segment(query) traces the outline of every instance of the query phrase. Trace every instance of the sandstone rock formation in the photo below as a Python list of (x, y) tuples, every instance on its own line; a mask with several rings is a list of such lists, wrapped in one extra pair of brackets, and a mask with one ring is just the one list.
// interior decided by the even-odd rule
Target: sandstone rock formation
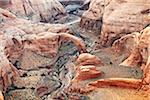
[[(21, 22), (23, 20), (16, 18), (7, 21), (2, 22), (1, 32), (0, 37), (1, 38), (0, 45), (0, 63), (1, 67), (0, 68), (1, 82), (4, 83), (0, 85), (2, 93), (3, 92), (5, 92), (12, 83), (13, 82), (19, 80), (19, 72), (17, 68), (21, 69), (22, 70), (32, 70), (37, 69), (40, 67), (44, 67), (52, 65), (56, 60), (57, 56), (58, 50), (63, 40), (69, 40), (71, 39), (75, 44), (81, 53), (86, 52), (86, 48), (83, 41), (79, 38), (72, 35), (68, 33), (57, 33), (47, 32), (49, 31), (53, 31), (52, 29), (48, 29), (48, 28), (53, 25), (48, 24), (47, 29), (47, 31), (43, 29), (41, 33), (37, 33), (33, 31), (30, 33), (28, 29), (24, 29), (20, 28), (23, 27), (20, 25), (28, 25), (32, 23), (33, 26), (35, 25), (32, 22), (28, 21), (24, 21), (20, 24), (19, 21)], [(58, 27), (58, 31), (55, 27), (54, 32), (59, 32), (63, 29)], [(36, 25), (36, 27), (32, 27), (32, 30), (38, 30), (38, 25)], [(29, 65), (28, 61), (31, 61), (30, 65)], [(40, 26), (45, 25), (43, 24), (39, 24)], [(18, 21), (19, 24), (14, 23)], [(13, 22), (9, 24), (9, 22), (13, 21)], [(41, 30), (37, 31), (40, 32)], [(8, 17), (10, 16), (5, 16)]]
[[(1, 7), (10, 11), (17, 16), (23, 18), (23, 17), (30, 20), (37, 21), (52, 22), (57, 19), (58, 19), (66, 14), (66, 12), (62, 5), (56, 0), (37, 0), (39, 1), (33, 0), (8, 0), (8, 2), (5, 1), (7, 0), (1, 0), (0, 2), (3, 3), (0, 5), (2, 5)], [(4, 2), (5, 4), (5, 5), (3, 4)]]
[(105, 9), (103, 17), (103, 23), (102, 28), (101, 37), (100, 41), (102, 46), (108, 46), (112, 45), (113, 42), (117, 39), (126, 34), (137, 31), (137, 32), (141, 30), (147, 25), (148, 25), (150, 20), (149, 14), (149, 10), (150, 4), (149, 6), (150, 1), (148, 0), (116, 0), (112, 0), (106, 7), (105, 5)]
[[(71, 83), (67, 91), (72, 94), (68, 94), (69, 95), (73, 94), (74, 93), (85, 95), (87, 95), (96, 91), (98, 91), (99, 88), (108, 88), (108, 89), (112, 87), (117, 88), (134, 89), (139, 89), (142, 84), (142, 79), (126, 78), (107, 78), (103, 79), (106, 73), (101, 72), (103, 71), (98, 70), (100, 66), (101, 68), (103, 65), (100, 59), (94, 55), (93, 55), (86, 53), (82, 53), (84, 54), (80, 54), (75, 64), (76, 72), (75, 76), (71, 82)], [(78, 98), (78, 96), (73, 97), (76, 98), (74, 97)], [(103, 90), (102, 94), (104, 92)], [(70, 98), (72, 98), (71, 96)]]
[(80, 27), (83, 28), (91, 30), (95, 30), (100, 31), (102, 23), (102, 18), (104, 11), (105, 4), (105, 0), (92, 0), (90, 4), (90, 5), (89, 9), (85, 12), (83, 13), (80, 23)]
[[(55, 58), (57, 54), (59, 46), (61, 42), (59, 39), (60, 37), (60, 39), (64, 37), (70, 39), (70, 37), (72, 38), (73, 42), (75, 42), (81, 51), (86, 52), (84, 44), (82, 44), (83, 42), (81, 40), (66, 33), (57, 34), (55, 33), (45, 32), (37, 35), (33, 34), (31, 35), (27, 35), (23, 36), (24, 39), (19, 40), (18, 41), (17, 36), (11, 37), (10, 38), (6, 36), (2, 36), (1, 41), (2, 41), (1, 52), (2, 54), (0, 55), (4, 57), (1, 57), (1, 60), (6, 61), (8, 62), (2, 63), (1, 61), (1, 71), (4, 73), (1, 73), (5, 84), (7, 84), (8, 79), (5, 77), (9, 77), (7, 75), (8, 73), (6, 72), (10, 70), (9, 67), (13, 66), (11, 64), (10, 66), (8, 59), (13, 62), (15, 63), (14, 59), (15, 60), (19, 60), (19, 59), (23, 53), (26, 49), (36, 53), (42, 56), (45, 56), (51, 58)], [(36, 69), (41, 66), (47, 66), (45, 65), (40, 65), (40, 62), (33, 62), (29, 64), (32, 64), (32, 68), (28, 68), (28, 63), (24, 61), (22, 61), (20, 68), (25, 70), (32, 69)], [(8, 68), (7, 70), (4, 70), (4, 68)], [(51, 61), (52, 64), (55, 62)], [(7, 41), (12, 41), (12, 43)], [(7, 85), (4, 85), (4, 87), (6, 86), (7, 88)], [(49, 65), (49, 63), (47, 62), (48, 64), (46, 65)], [(12, 71), (14, 71), (14, 69), (13, 68)], [(2, 65), (4, 64), (6, 64), (7, 65)], [(22, 65), (23, 67), (23, 68), (21, 67)], [(29, 59), (28, 57), (27, 59)], [(21, 59), (23, 60), (25, 59)]]
[(77, 74), (74, 80), (77, 80), (78, 81), (90, 79), (100, 77), (102, 73), (96, 69), (96, 67), (103, 65), (100, 59), (97, 57), (93, 55), (86, 53), (82, 53), (84, 54), (79, 55), (78, 59), (76, 61), (77, 66), (76, 64), (76, 66)]
[[(150, 83), (149, 68), (149, 41), (150, 27), (148, 27), (146, 28), (139, 33), (132, 34), (124, 36), (124, 39), (131, 39), (130, 35), (131, 36), (135, 38), (132, 38), (135, 40), (131, 42), (133, 44), (129, 45), (133, 47), (133, 49), (128, 51), (132, 52), (131, 53), (127, 59), (120, 64), (120, 65), (133, 67), (134, 66), (138, 67), (139, 66), (140, 66), (144, 73), (143, 76), (143, 81), (144, 83), (142, 84), (148, 85)], [(124, 41), (120, 41), (121, 39), (116, 42), (120, 43), (119, 45), (121, 44), (125, 44), (126, 46), (126, 42)], [(139, 37), (134, 37), (137, 36)], [(118, 42), (119, 41), (121, 42)], [(121, 48), (122, 50), (122, 47)]]
[(92, 82), (88, 85), (93, 86), (99, 88), (108, 87), (112, 87), (110, 86), (114, 87), (113, 86), (115, 87), (128, 88), (132, 89), (130, 88), (137, 89), (138, 89), (140, 84), (141, 84), (142, 81), (139, 79), (140, 80), (136, 79), (121, 78), (110, 78), (108, 79), (101, 79), (97, 81), (93, 82)]
[(92, 0), (89, 8), (82, 16), (80, 24), (81, 28), (89, 29), (94, 31), (95, 30), (101, 32), (100, 38), (100, 42), (101, 46), (106, 47), (111, 46), (113, 42), (126, 34), (131, 33), (137, 31), (137, 32), (141, 30), (147, 25), (148, 25), (150, 20), (149, 13), (149, 0), (139, 1), (141, 0)]
[(126, 53), (130, 54), (133, 49), (136, 48), (137, 45), (139, 41), (139, 38), (141, 34), (137, 32), (133, 32), (133, 33), (123, 36), (119, 39), (115, 41), (114, 42), (112, 46), (112, 47), (115, 51), (116, 52), (120, 54), (121, 53)]
[(10, 28), (11, 29), (7, 28), (12, 26), (17, 28), (20, 29), (28, 34), (35, 34), (47, 31), (50, 32), (56, 33), (63, 32), (67, 32), (69, 29), (67, 25), (57, 24), (39, 23), (41, 22), (35, 23), (34, 22), (27, 20), (18, 18), (13, 14), (6, 10), (2, 9), (0, 10), (1, 12), (0, 26), (0, 28), (1, 26), (0, 31), (10, 31), (14, 30)]
[(74, 78), (73, 79), (72, 81), (71, 79), (71, 83), (67, 89), (68, 92), (71, 93), (80, 93), (82, 94), (87, 93), (93, 91), (94, 88), (87, 85), (89, 84), (85, 82), (85, 81), (93, 79), (100, 78), (102, 75), (104, 73), (99, 70), (98, 71), (98, 67), (101, 67), (103, 64), (101, 60), (97, 57), (94, 55), (92, 55), (88, 53), (82, 53), (84, 54), (80, 54), (76, 60), (75, 64), (74, 68), (75, 66), (76, 72), (74, 73), (76, 73)]

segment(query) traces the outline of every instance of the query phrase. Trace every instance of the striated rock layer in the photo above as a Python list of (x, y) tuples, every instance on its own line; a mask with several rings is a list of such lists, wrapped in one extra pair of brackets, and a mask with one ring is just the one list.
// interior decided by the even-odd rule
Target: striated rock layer
[(93, 30), (100, 31), (102, 24), (102, 19), (103, 21), (102, 17), (104, 12), (105, 2), (105, 0), (91, 0), (91, 2), (89, 8), (86, 12), (83, 13), (80, 23), (80, 27), (83, 28), (90, 30)]
[(98, 70), (95, 68), (99, 65), (103, 65), (100, 59), (97, 57), (93, 55), (86, 53), (82, 53), (84, 54), (79, 55), (78, 59), (76, 60), (77, 66), (76, 65), (77, 69), (76, 67), (77, 72), (76, 76), (74, 80), (80, 81), (85, 80), (91, 79), (94, 78), (100, 77), (102, 73)]

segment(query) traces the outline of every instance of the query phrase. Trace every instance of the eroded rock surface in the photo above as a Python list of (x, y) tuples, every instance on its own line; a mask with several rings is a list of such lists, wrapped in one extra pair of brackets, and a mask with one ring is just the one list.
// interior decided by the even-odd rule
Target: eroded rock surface
[(115, 40), (126, 34), (133, 32), (137, 32), (141, 30), (147, 25), (149, 24), (150, 19), (148, 11), (150, 6), (149, 5), (150, 1), (148, 0), (142, 0), (144, 1), (138, 0), (113, 0), (105, 7), (105, 11), (103, 17), (103, 22), (101, 35), (101, 39), (100, 39), (102, 47), (103, 46), (110, 46), (114, 41)]
[(80, 23), (80, 27), (83, 28), (90, 30), (95, 30), (100, 32), (100, 31), (102, 24), (102, 19), (104, 11), (105, 5), (105, 0), (91, 0), (91, 2), (89, 8), (86, 12), (83, 13)]
[[(37, 21), (52, 22), (57, 19), (61, 18), (61, 17), (66, 15), (66, 12), (64, 8), (59, 1), (55, 0), (37, 0), (39, 1), (33, 0), (8, 0), (8, 2), (4, 1), (6, 0), (1, 0), (3, 1), (0, 1), (2, 4), (1, 4), (3, 9), (4, 8), (10, 11), (17, 16), (23, 18), (23, 17), (30, 20)], [(4, 6), (3, 2), (4, 3), (6, 4)]]
[[(31, 93), (34, 89), (36, 94), (37, 92), (37, 97), (41, 97), (45, 94), (50, 93), (57, 89), (57, 88), (61, 86), (61, 84), (58, 79), (53, 79), (51, 75), (47, 74), (47, 77), (45, 74), (47, 73), (42, 72), (39, 76), (38, 74), (34, 76), (33, 75), (35, 74), (31, 74), (29, 77), (26, 71), (30, 71), (44, 69), (48, 69), (54, 66), (54, 65), (59, 58), (58, 51), (60, 47), (63, 40), (68, 41), (72, 40), (72, 41), (77, 47), (78, 50), (79, 48), (80, 53), (85, 52), (86, 52), (86, 48), (84, 42), (79, 38), (72, 35), (68, 33), (58, 33), (61, 32), (67, 31), (69, 30), (65, 27), (61, 27), (55, 28), (58, 25), (54, 25), (54, 29), (54, 30), (51, 28), (53, 25), (49, 24), (46, 25), (46, 29), (42, 26), (46, 24), (35, 24), (29, 21), (22, 20), (15, 17), (14, 19), (8, 17), (10, 16), (4, 16), (4, 18), (9, 19), (4, 21), (3, 21), (1, 25), (2, 26), (0, 30), (1, 30), (0, 39), (1, 37), (0, 45), (1, 67), (0, 71), (1, 79), (1, 91), (4, 93), (8, 90), (12, 88), (21, 89), (28, 88)], [(23, 25), (29, 25), (31, 29), (32, 30), (37, 30), (37, 34), (36, 32), (28, 30), (28, 27), (24, 28)], [(44, 28), (39, 30), (38, 29), (39, 27)], [(12, 96), (16, 96), (14, 95), (13, 94), (14, 92), (12, 91)], [(20, 73), (21, 77), (17, 77)], [(52, 31), (56, 32), (57, 33), (52, 33)], [(49, 88), (49, 86), (55, 88)], [(24, 90), (26, 92), (29, 90)], [(3, 10), (2, 13), (3, 15)], [(42, 78), (40, 77), (43, 76)], [(50, 80), (52, 81), (47, 81)]]
[(111, 46), (116, 39), (118, 39), (126, 34), (142, 30), (144, 27), (148, 25), (150, 20), (149, 13), (149, 5), (150, 1), (148, 0), (141, 1), (139, 0), (92, 0), (89, 8), (82, 16), (80, 23), (81, 28), (83, 28), (88, 29), (93, 31), (96, 30), (100, 32), (100, 43), (102, 47), (106, 47)]
[(80, 81), (94, 78), (100, 77), (102, 73), (98, 70), (96, 68), (99, 64), (101, 67), (101, 63), (103, 65), (100, 59), (97, 57), (93, 55), (86, 53), (88, 54), (84, 53), (80, 55), (79, 56), (76, 62), (78, 64), (76, 65), (77, 67), (76, 66), (77, 74), (74, 80), (76, 80)]
[[(132, 66), (136, 67), (140, 66), (140, 67), (143, 71), (144, 72), (143, 77), (143, 84), (148, 85), (149, 85), (150, 80), (149, 71), (149, 41), (150, 27), (148, 27), (146, 28), (139, 33), (132, 34), (124, 36), (124, 39), (131, 39), (130, 35), (131, 36), (134, 36), (134, 41), (131, 42), (133, 43), (129, 46), (133, 45), (132, 47), (134, 48), (131, 50), (129, 50), (131, 54), (129, 55), (127, 59), (120, 64), (120, 65), (134, 67)], [(121, 39), (117, 41), (115, 41), (121, 44), (125, 44), (126, 46), (127, 42), (123, 41), (120, 41)], [(126, 49), (128, 49), (127, 47)], [(137, 36), (139, 37), (136, 37)], [(121, 42), (118, 42), (119, 41)], [(122, 50), (122, 47), (121, 48)]]

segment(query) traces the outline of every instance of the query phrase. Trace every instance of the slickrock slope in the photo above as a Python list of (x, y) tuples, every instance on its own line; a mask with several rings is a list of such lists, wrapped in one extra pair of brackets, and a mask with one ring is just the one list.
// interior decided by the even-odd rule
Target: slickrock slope
[[(75, 100), (81, 99), (83, 98), (90, 99), (94, 100), (99, 98), (97, 97), (101, 97), (101, 99), (100, 100), (112, 98), (115, 100), (118, 100), (131, 98), (139, 100), (143, 99), (144, 100), (149, 100), (148, 93), (142, 90), (142, 89), (139, 91), (136, 90), (141, 88), (139, 87), (142, 86), (142, 80), (140, 79), (138, 79), (131, 75), (132, 76), (128, 75), (131, 74), (129, 70), (131, 70), (129, 67), (129, 69), (125, 67), (116, 66), (115, 62), (112, 62), (111, 67), (109, 64), (105, 64), (109, 61), (105, 59), (101, 59), (95, 56), (90, 54), (85, 53), (80, 55), (79, 54), (78, 58), (75, 63), (74, 68), (76, 69), (76, 73), (74, 78), (72, 80), (70, 85), (65, 91), (66, 94), (68, 99)], [(58, 99), (64, 99), (64, 95), (60, 95)], [(116, 59), (110, 56), (106, 55), (109, 57), (107, 59), (110, 57), (111, 60)], [(122, 67), (123, 68), (122, 72), (118, 73), (117, 70), (121, 71)], [(138, 73), (139, 74), (138, 70), (135, 71), (137, 71), (135, 77)], [(119, 59), (121, 59), (119, 56), (118, 60)], [(104, 64), (102, 63), (104, 60)], [(104, 53), (103, 51), (100, 52)], [(101, 57), (103, 57), (102, 54)], [(110, 76), (107, 75), (110, 74)], [(122, 97), (121, 95), (122, 93)]]
[[(38, 22), (36, 21), (52, 22), (55, 20), (56, 20), (66, 15), (66, 12), (64, 8), (61, 4), (61, 3), (56, 0), (37, 0), (39, 1), (35, 0), (7, 0), (10, 2), (6, 2), (6, 0), (2, 0), (0, 1), (2, 4), (1, 3), (2, 8), (6, 9), (10, 11), (14, 14), (19, 17), (24, 18), (35, 21)], [(5, 5), (3, 4), (4, 2), (5, 4)]]

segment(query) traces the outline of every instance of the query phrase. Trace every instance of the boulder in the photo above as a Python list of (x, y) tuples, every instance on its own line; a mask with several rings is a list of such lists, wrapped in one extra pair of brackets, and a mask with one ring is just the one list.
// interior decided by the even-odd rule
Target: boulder
[(98, 66), (102, 66), (103, 64), (99, 58), (94, 55), (89, 54), (87, 53), (83, 53), (82, 55), (81, 53), (76, 61), (76, 75), (74, 79), (75, 80), (79, 81), (86, 80), (94, 78), (97, 78), (101, 76), (102, 74), (102, 72), (98, 70), (97, 69)]
[[(81, 81), (91, 79), (100, 77), (102, 74), (99, 70), (97, 70), (95, 66), (80, 66), (80, 69), (79, 69), (75, 78), (76, 80)], [(81, 67), (82, 67), (82, 68), (81, 69)]]

